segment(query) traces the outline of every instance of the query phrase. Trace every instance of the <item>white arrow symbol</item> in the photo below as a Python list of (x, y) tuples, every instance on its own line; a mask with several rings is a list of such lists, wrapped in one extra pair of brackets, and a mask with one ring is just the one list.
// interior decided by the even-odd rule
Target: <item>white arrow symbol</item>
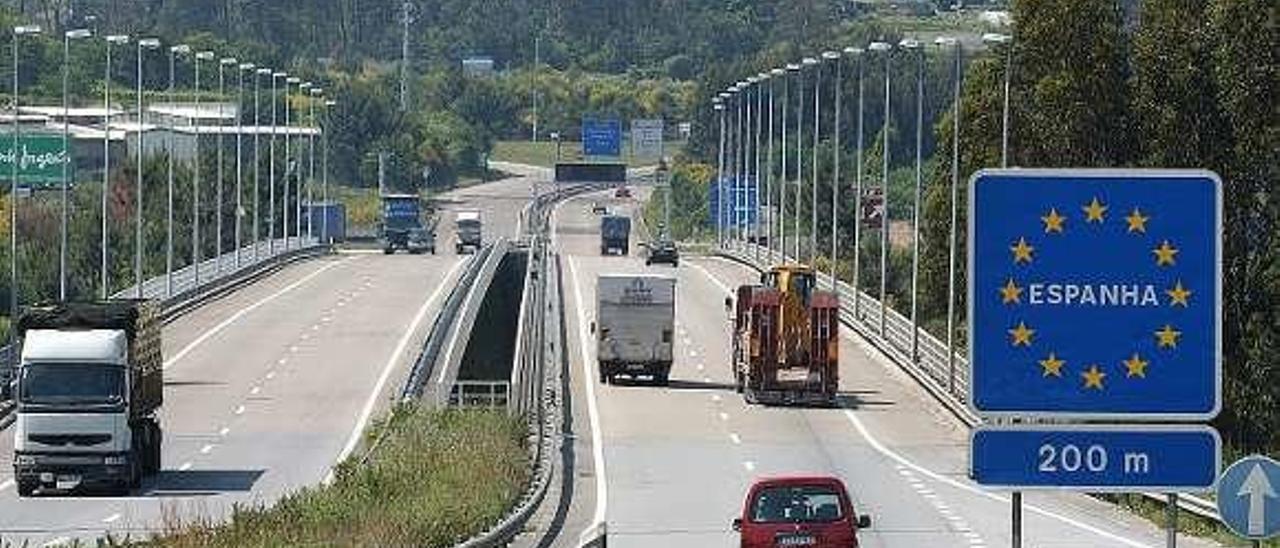
[(1238, 492), (1236, 496), (1249, 496), (1249, 504), (1248, 533), (1251, 536), (1262, 536), (1265, 532), (1265, 501), (1267, 497), (1276, 498), (1277, 494), (1264, 472), (1261, 464), (1255, 464), (1249, 473)]

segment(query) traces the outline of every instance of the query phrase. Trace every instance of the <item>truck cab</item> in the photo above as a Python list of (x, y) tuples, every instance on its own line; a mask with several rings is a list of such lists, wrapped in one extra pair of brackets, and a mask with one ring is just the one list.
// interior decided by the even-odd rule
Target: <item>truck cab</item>
[(619, 255), (628, 255), (630, 244), (630, 238), (631, 220), (628, 216), (616, 215), (606, 215), (601, 218), (601, 255), (609, 255), (615, 253)]
[(391, 254), (398, 250), (405, 250), (413, 254), (418, 254), (426, 252), (435, 253), (435, 235), (433, 230), (423, 223), (420, 198), (415, 194), (390, 194), (382, 196), (383, 209), (382, 236), (384, 253)]
[(468, 210), (456, 212), (455, 229), (456, 237), (455, 250), (457, 254), (475, 253), (483, 246), (481, 216), (480, 211)]
[[(159, 471), (162, 434), (154, 415), (161, 402), (163, 386), (158, 317), (145, 319), (144, 334), (136, 327), (112, 324), (121, 316), (118, 309), (135, 310), (128, 304), (106, 313), (101, 306), (90, 308), (63, 308), (36, 314), (34, 319), (26, 313), (20, 323), (21, 347), (15, 394), (17, 408), (14, 426), (14, 475), (20, 496), (30, 496), (37, 490), (60, 492), (103, 488), (124, 493), (138, 484), (143, 476)], [(136, 318), (127, 322), (139, 327)]]

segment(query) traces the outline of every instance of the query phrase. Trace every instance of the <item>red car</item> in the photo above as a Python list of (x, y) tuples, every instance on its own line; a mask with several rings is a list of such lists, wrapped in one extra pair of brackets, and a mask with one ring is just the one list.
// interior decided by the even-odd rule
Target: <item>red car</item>
[(733, 521), (733, 529), (740, 532), (742, 548), (769, 548), (799, 546), (825, 548), (849, 548), (858, 546), (857, 530), (870, 527), (870, 516), (856, 514), (844, 484), (840, 479), (833, 477), (812, 476), (766, 478), (757, 481), (750, 490), (741, 516)]

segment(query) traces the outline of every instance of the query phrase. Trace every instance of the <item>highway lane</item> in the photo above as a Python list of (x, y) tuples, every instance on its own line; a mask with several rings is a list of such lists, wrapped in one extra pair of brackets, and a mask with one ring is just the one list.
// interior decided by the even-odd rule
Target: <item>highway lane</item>
[[(466, 258), (453, 255), (452, 244), (438, 256), (345, 254), (294, 264), (177, 319), (165, 327), (166, 403), (160, 415), (165, 431), (162, 472), (130, 497), (44, 497), (19, 500), (11, 482), (12, 430), (0, 434), (0, 541), (38, 545), (103, 535), (148, 534), (182, 521), (225, 518), (233, 504), (267, 504), (300, 487), (325, 481), (334, 464), (352, 451), (365, 424), (395, 397), (448, 289), (454, 285)], [(486, 211), (486, 240), (494, 234), (513, 235), (531, 185), (528, 181), (510, 179), (446, 194), (446, 215), (457, 207), (477, 207)]]
[[(984, 491), (965, 479), (968, 430), (934, 402), (894, 365), (845, 330), (841, 341), (842, 409), (802, 409), (747, 406), (731, 387), (727, 316), (722, 303), (730, 288), (755, 278), (749, 269), (715, 258), (687, 258), (677, 270), (677, 355), (671, 388), (597, 384), (594, 379), (594, 350), (585, 326), (594, 318), (594, 276), (606, 272), (671, 272), (670, 267), (645, 268), (640, 258), (599, 257), (595, 218), (587, 205), (595, 196), (566, 202), (557, 215), (558, 247), (564, 253), (566, 310), (575, 402), (577, 464), (574, 505), (556, 546), (575, 546), (578, 533), (603, 516), (612, 546), (729, 546), (735, 543), (729, 523), (741, 506), (746, 488), (758, 476), (807, 472), (836, 474), (848, 482), (860, 511), (872, 513), (874, 526), (862, 535), (865, 546), (998, 546), (1010, 544), (1006, 495)], [(1155, 526), (1095, 499), (1072, 493), (1036, 493), (1026, 496), (1024, 539), (1027, 546), (1155, 546), (1163, 544), (1163, 534)], [(593, 401), (599, 433), (591, 433)], [(1185, 538), (1183, 546), (1202, 546), (1201, 542)], [(603, 467), (604, 484), (595, 483)]]

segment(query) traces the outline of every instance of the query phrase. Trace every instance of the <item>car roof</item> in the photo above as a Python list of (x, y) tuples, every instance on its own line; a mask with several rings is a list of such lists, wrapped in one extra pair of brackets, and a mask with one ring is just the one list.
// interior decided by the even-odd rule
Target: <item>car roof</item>
[(757, 479), (753, 486), (759, 487), (816, 484), (821, 485), (835, 485), (843, 489), (844, 485), (842, 480), (833, 476), (809, 475), (796, 475), (792, 476), (777, 476), (765, 477)]

